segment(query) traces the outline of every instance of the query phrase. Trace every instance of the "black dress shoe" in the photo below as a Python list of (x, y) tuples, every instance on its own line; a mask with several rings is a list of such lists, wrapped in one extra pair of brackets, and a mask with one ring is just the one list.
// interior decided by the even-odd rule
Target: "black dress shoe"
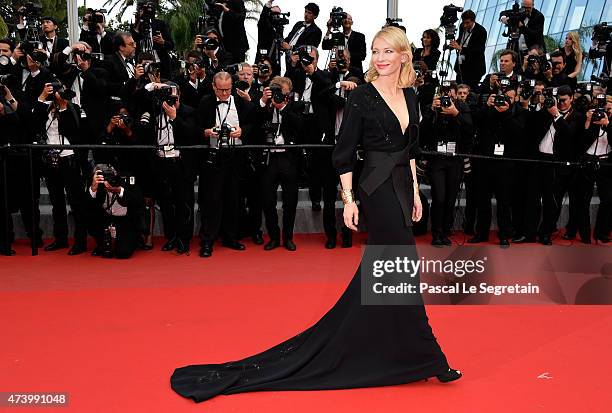
[(610, 242), (610, 238), (605, 236), (595, 236), (594, 238), (596, 242), (597, 242), (601, 243), (606, 244)]
[(261, 233), (258, 233), (252, 236), (252, 241), (257, 245), (261, 245), (265, 242), (264, 241), (263, 237)]
[(312, 211), (314, 212), (318, 212), (322, 210), (320, 202), (313, 202), (312, 205)]
[(341, 245), (342, 248), (351, 248), (352, 246), (352, 236), (342, 236), (342, 240)]
[(265, 249), (267, 251), (272, 250), (280, 246), (280, 241), (275, 239), (271, 239), (264, 247), (264, 251)]
[(178, 239), (174, 238), (168, 241), (162, 246), (161, 251), (171, 251), (177, 248), (177, 240)]
[(295, 251), (296, 249), (296, 244), (291, 240), (285, 240), (283, 244), (283, 245), (287, 250), (291, 251)]
[(467, 243), (472, 244), (474, 244), (484, 242), (488, 242), (488, 238), (477, 235), (467, 240)]
[(335, 238), (328, 238), (325, 244), (325, 248), (328, 249), (333, 249), (337, 246), (336, 245), (337, 242)]
[(77, 255), (84, 253), (87, 249), (86, 245), (85, 245), (78, 243), (79, 244), (74, 244), (72, 248), (68, 251), (68, 255), (72, 256)]
[(458, 370), (456, 370), (449, 368), (448, 372), (445, 373), (441, 375), (436, 376), (439, 381), (443, 383), (445, 383), (457, 380), (462, 377), (462, 373)]
[(539, 242), (543, 245), (550, 246), (552, 245), (552, 241), (550, 237), (548, 236), (541, 236), (539, 240)]
[(500, 239), (499, 242), (500, 247), (503, 248), (509, 248), (510, 246), (510, 242), (506, 239)]
[(212, 256), (213, 248), (212, 244), (203, 244), (200, 249), (199, 256), (204, 258)]
[(566, 232), (561, 238), (564, 240), (574, 240), (576, 238), (576, 234), (574, 233)]
[(139, 241), (138, 248), (145, 251), (149, 251), (153, 249), (153, 245), (151, 244), (146, 244), (143, 240)]
[(184, 243), (183, 241), (179, 240), (178, 240), (177, 244), (177, 248), (176, 250), (177, 254), (181, 255), (183, 254), (187, 254), (190, 252), (190, 248), (189, 243)]
[(16, 251), (11, 248), (8, 248), (0, 247), (0, 255), (11, 256), (12, 256), (16, 255)]
[(227, 241), (222, 241), (222, 245), (226, 247), (231, 249), (241, 251), (246, 249), (245, 245), (235, 240), (225, 240)]
[(527, 237), (523, 235), (522, 235), (512, 239), (512, 242), (515, 243), (519, 244), (526, 243), (531, 243), (535, 242), (535, 238), (531, 237)]
[(96, 246), (92, 251), (91, 254), (91, 256), (95, 256), (96, 257), (101, 256), (103, 252), (101, 247)]
[(68, 243), (65, 241), (60, 241), (56, 240), (44, 247), (45, 252), (46, 251), (55, 251), (61, 249), (68, 248)]
[(441, 248), (441, 247), (445, 246), (444, 242), (443, 242), (442, 238), (436, 237), (434, 239), (433, 237), (431, 244), (432, 246)]

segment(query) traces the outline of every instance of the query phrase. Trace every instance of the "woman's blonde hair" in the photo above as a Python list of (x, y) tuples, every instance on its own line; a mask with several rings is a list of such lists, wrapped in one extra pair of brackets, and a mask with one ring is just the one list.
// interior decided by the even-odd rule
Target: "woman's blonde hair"
[(572, 41), (572, 50), (575, 56), (576, 61), (578, 62), (582, 60), (583, 54), (582, 48), (581, 46), (580, 37), (579, 33), (575, 31), (572, 31), (567, 33), (567, 37), (569, 37)]
[[(391, 26), (387, 26), (377, 32), (372, 41), (372, 46), (376, 39), (381, 38), (391, 45), (394, 50), (401, 54), (404, 54), (408, 57), (406, 62), (402, 63), (398, 84), (402, 88), (404, 88), (413, 86), (416, 80), (416, 73), (412, 64), (412, 50), (408, 39), (405, 33), (399, 28)], [(379, 74), (371, 60), (370, 65), (365, 77), (367, 82), (371, 82), (375, 80), (379, 77)]]

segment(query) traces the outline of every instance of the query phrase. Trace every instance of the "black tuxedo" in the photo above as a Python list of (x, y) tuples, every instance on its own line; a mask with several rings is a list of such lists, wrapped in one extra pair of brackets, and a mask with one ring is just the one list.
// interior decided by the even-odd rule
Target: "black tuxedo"
[[(351, 31), (346, 46), (350, 54), (351, 58), (351, 69), (358, 69), (363, 72), (362, 64), (366, 57), (366, 48), (365, 35), (359, 32)], [(329, 39), (323, 39), (322, 44), (322, 50), (330, 50), (334, 47), (333, 42), (330, 37)]]
[(109, 31), (105, 31), (105, 34), (98, 43), (97, 32), (93, 31), (82, 30), (78, 40), (87, 42), (92, 48), (92, 53), (100, 53), (104, 55), (108, 55), (113, 54), (114, 50), (113, 40), (115, 34)]
[[(457, 79), (458, 83), (464, 83), (469, 85), (472, 89), (476, 89), (479, 81), (486, 72), (485, 55), (485, 49), (487, 37), (487, 30), (481, 25), (476, 22), (472, 29), (472, 33), (467, 44), (462, 47), (462, 51), (458, 55), (457, 59), (462, 56), (464, 60), (462, 64), (457, 60), (455, 64), (454, 69), (457, 74)], [(464, 29), (461, 25), (457, 38), (457, 42), (461, 45), (464, 33)]]
[[(126, 102), (130, 102), (132, 100), (134, 92), (138, 83), (137, 79), (129, 75), (124, 61), (118, 52), (105, 56), (103, 67), (108, 71), (107, 86), (107, 93), (111, 96), (115, 96), (119, 97)], [(135, 62), (132, 62), (134, 66), (135, 68)]]
[(534, 8), (532, 11), (527, 24), (520, 28), (520, 33), (524, 35), (527, 48), (537, 45), (541, 46), (546, 51), (546, 47), (543, 34), (544, 30), (544, 23), (545, 19), (543, 14), (539, 11)]
[(230, 52), (232, 57), (232, 63), (240, 63), (244, 61), (246, 52), (249, 48), (245, 27), (246, 9), (243, 0), (229, 0), (225, 5), (231, 10), (228, 12), (224, 12), (221, 27), (223, 34), (223, 44), (226, 50)]
[[(235, 151), (226, 148), (218, 150), (210, 149), (206, 159), (216, 153), (216, 163), (209, 163), (205, 160), (201, 160), (201, 168), (198, 198), (198, 202), (201, 219), (200, 235), (201, 245), (211, 245), (220, 236), (226, 241), (236, 241), (239, 237), (238, 231), (239, 201), (239, 176), (245, 164), (245, 154), (240, 150)], [(203, 97), (197, 110), (197, 116), (199, 121), (198, 130), (198, 140), (203, 144), (210, 144), (210, 138), (204, 138), (204, 130), (215, 127), (218, 107), (222, 118), (228, 109), (226, 104), (218, 105), (216, 95), (212, 94)], [(241, 138), (243, 143), (248, 142), (252, 132), (254, 111), (252, 104), (233, 94), (231, 99), (235, 105), (242, 133)]]
[[(313, 46), (318, 47), (321, 42), (322, 36), (322, 32), (320, 28), (314, 22), (309, 25), (299, 37), (295, 43), (294, 48), (304, 45), (309, 45)], [(301, 29), (305, 23), (303, 22), (297, 22), (293, 27), (285, 39), (285, 42), (289, 43), (297, 31)]]

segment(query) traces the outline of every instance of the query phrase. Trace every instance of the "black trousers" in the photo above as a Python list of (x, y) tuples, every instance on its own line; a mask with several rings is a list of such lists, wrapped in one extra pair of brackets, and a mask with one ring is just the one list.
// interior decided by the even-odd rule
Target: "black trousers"
[(176, 158), (166, 158), (156, 157), (155, 162), (155, 175), (157, 198), (161, 209), (164, 235), (167, 240), (171, 240), (176, 238), (182, 241), (184, 245), (188, 246), (193, 235), (194, 215), (194, 183), (193, 179), (186, 169), (184, 162), (180, 157)]
[[(570, 169), (564, 166), (553, 165), (549, 164), (535, 164), (530, 166), (529, 179), (527, 180), (526, 191), (525, 234), (526, 238), (534, 238), (538, 233), (540, 237), (550, 237), (557, 229), (557, 223), (560, 213), (565, 193), (567, 193), (572, 177)], [(554, 160), (554, 158), (540, 154), (543, 160)]]
[[(325, 233), (328, 239), (336, 239), (337, 235), (336, 204), (338, 197), (338, 191), (339, 177), (336, 170), (333, 166), (331, 157), (332, 153), (332, 149), (320, 149), (318, 155), (321, 159), (322, 191), (324, 207), (323, 208), (323, 224)], [(350, 238), (353, 232), (341, 221), (341, 230), (343, 238)], [(353, 179), (353, 183), (358, 182), (354, 173)]]
[(261, 185), (264, 166), (258, 163), (261, 158), (254, 153), (244, 169), (244, 174), (240, 178), (239, 182), (240, 192), (240, 232), (242, 236), (252, 236), (262, 233), (263, 210), (262, 203), (262, 189)]
[(608, 162), (596, 170), (592, 164), (579, 170), (577, 174), (577, 187), (579, 194), (577, 212), (577, 228), (582, 238), (590, 238), (591, 229), (590, 224), (590, 205), (594, 187), (596, 184), (600, 202), (595, 221), (594, 232), (594, 236), (598, 238), (607, 238), (612, 230), (612, 163)]
[(68, 228), (65, 191), (68, 199), (75, 222), (75, 244), (86, 245), (87, 229), (87, 221), (85, 199), (85, 190), (80, 166), (76, 156), (71, 154), (71, 156), (61, 157), (57, 168), (45, 167), (43, 169), (52, 207), (53, 229), (55, 239), (61, 242), (67, 242), (68, 238)]
[[(38, 240), (42, 239), (42, 231), (40, 227), (40, 211), (39, 207), (40, 193), (40, 166), (37, 161), (34, 161), (33, 176), (30, 176), (27, 156), (23, 154), (11, 154), (7, 160), (8, 192), (9, 212), (15, 212), (19, 211), (21, 216), (26, 233), (30, 240), (34, 238)], [(14, 238), (11, 219), (9, 223), (10, 237)], [(32, 191), (34, 195), (34, 207), (32, 204)]]
[(431, 186), (431, 195), (432, 199), (431, 210), (431, 220), (432, 236), (437, 237), (448, 236), (453, 225), (454, 217), (454, 208), (462, 177), (463, 160), (454, 157), (440, 156), (430, 160), (429, 165), (429, 178)]
[(138, 242), (141, 235), (135, 223), (131, 220), (129, 216), (111, 216), (104, 213), (98, 213), (92, 221), (90, 226), (92, 235), (95, 238), (97, 246), (101, 246), (103, 241), (104, 233), (105, 229), (112, 224), (116, 229), (116, 238), (114, 246), (114, 257), (122, 259), (126, 259), (131, 257), (138, 246)]
[(478, 189), (478, 216), (476, 228), (476, 235), (488, 239), (492, 215), (491, 198), (494, 194), (496, 200), (498, 235), (499, 239), (508, 239), (513, 236), (511, 205), (512, 197), (511, 198), (515, 166), (513, 162), (505, 161), (478, 160), (474, 164), (474, 171)]
[[(312, 203), (320, 203), (322, 199), (323, 175), (323, 168), (325, 168), (325, 161), (327, 157), (325, 154), (326, 149), (307, 149), (305, 154), (304, 163), (304, 168), (308, 183), (309, 197)], [(316, 118), (312, 113), (307, 115), (303, 115), (305, 128), (304, 133), (304, 137), (305, 143), (312, 144), (321, 144), (322, 133), (319, 129)]]
[[(464, 231), (470, 233), (474, 233), (477, 212), (478, 194), (478, 184), (475, 177), (474, 166), (472, 172), (464, 175), (465, 193), (466, 199), (465, 212)], [(474, 161), (472, 161), (472, 165), (474, 165)]]
[(239, 204), (239, 180), (235, 164), (230, 161), (217, 166), (206, 165), (202, 167), (200, 175), (198, 201), (201, 219), (200, 236), (201, 245), (214, 242), (219, 236), (224, 240), (235, 240), (239, 238), (238, 232)]
[(281, 188), (283, 216), (283, 224), (282, 232), (284, 240), (292, 240), (298, 199), (298, 178), (297, 153), (288, 151), (284, 152), (270, 153), (269, 165), (262, 171), (262, 202), (265, 221), (267, 231), (271, 239), (280, 240), (281, 230), (278, 223), (277, 204), (277, 189), (280, 183)]

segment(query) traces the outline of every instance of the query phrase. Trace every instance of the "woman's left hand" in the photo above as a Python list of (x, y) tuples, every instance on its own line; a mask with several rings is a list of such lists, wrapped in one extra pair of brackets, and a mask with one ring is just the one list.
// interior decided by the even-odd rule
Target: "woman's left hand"
[(415, 223), (420, 221), (422, 217), (423, 209), (419, 194), (416, 192), (414, 198), (412, 215), (412, 219)]

